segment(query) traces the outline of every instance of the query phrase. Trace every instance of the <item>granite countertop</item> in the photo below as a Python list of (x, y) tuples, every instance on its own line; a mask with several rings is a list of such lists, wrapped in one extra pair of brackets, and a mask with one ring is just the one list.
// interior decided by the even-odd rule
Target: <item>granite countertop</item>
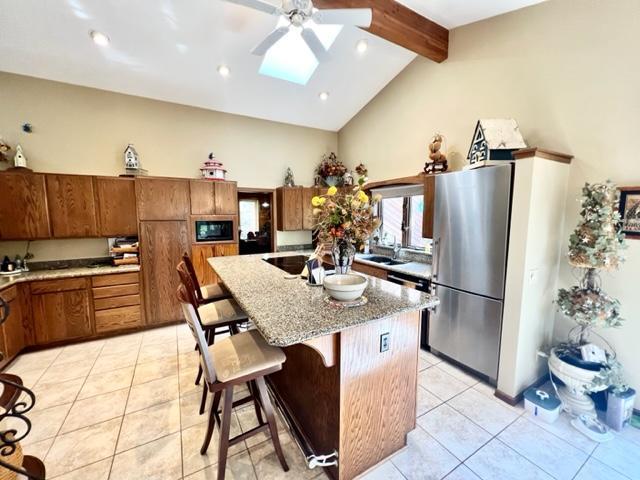
[(432, 265), (430, 264), (415, 261), (406, 263), (399, 265), (386, 265), (370, 261), (362, 258), (362, 254), (356, 254), (354, 261), (364, 264), (383, 269), (392, 272), (415, 276), (430, 281), (432, 272)]
[[(320, 287), (308, 286), (303, 278), (285, 279), (285, 272), (262, 260), (270, 255), (252, 255), (208, 258), (209, 262), (239, 304), (243, 308), (267, 342), (275, 346), (288, 346), (371, 321), (406, 312), (432, 307), (438, 304), (438, 299), (428, 294), (369, 276), (369, 284), (363, 294), (370, 300), (362, 307), (346, 308), (332, 306), (325, 302), (326, 292)], [(287, 255), (299, 255), (301, 252), (287, 252)], [(281, 252), (276, 256), (285, 256)]]
[(140, 265), (123, 265), (119, 266), (102, 266), (93, 268), (87, 267), (80, 267), (55, 270), (35, 270), (11, 276), (4, 276), (0, 277), (0, 290), (18, 283), (41, 280), (48, 280), (89, 276), (103, 275), (117, 273), (135, 272), (140, 271)]

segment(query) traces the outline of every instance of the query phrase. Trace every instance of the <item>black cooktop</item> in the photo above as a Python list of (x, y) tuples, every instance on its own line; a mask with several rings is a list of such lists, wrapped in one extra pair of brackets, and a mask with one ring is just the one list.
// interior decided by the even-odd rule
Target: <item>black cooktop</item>
[(288, 273), (297, 275), (301, 273), (305, 266), (308, 257), (304, 255), (294, 255), (290, 256), (278, 257), (263, 259), (267, 262)]

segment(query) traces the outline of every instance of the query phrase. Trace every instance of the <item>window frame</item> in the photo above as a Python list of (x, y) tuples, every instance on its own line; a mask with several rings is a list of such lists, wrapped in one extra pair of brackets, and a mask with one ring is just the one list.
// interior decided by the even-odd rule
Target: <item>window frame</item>
[[(401, 229), (402, 233), (401, 244), (402, 248), (420, 251), (424, 250), (424, 246), (411, 245), (411, 229), (412, 231), (411, 219), (412, 197), (419, 196), (421, 194), (415, 194), (413, 195), (404, 195), (396, 197), (388, 197), (391, 198), (403, 198)], [(381, 222), (380, 228), (380, 232), (383, 232), (384, 218), (384, 213), (383, 202), (380, 202), (378, 206), (378, 216)], [(420, 232), (421, 238), (423, 238), (421, 230)], [(424, 202), (424, 196), (422, 193), (423, 200)]]

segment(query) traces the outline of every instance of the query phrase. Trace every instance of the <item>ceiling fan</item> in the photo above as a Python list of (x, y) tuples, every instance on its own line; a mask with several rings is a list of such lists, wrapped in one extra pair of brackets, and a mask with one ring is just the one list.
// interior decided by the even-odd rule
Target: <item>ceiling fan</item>
[(372, 12), (370, 8), (326, 9), (319, 10), (314, 8), (311, 0), (283, 0), (281, 8), (261, 0), (225, 0), (228, 2), (248, 7), (271, 15), (285, 17), (290, 23), (275, 29), (251, 51), (255, 55), (262, 56), (274, 45), (289, 32), (292, 26), (301, 29), (300, 35), (317, 59), (321, 61), (327, 57), (327, 51), (313, 29), (306, 25), (311, 19), (315, 24), (348, 25), (367, 28), (371, 25), (372, 17)]

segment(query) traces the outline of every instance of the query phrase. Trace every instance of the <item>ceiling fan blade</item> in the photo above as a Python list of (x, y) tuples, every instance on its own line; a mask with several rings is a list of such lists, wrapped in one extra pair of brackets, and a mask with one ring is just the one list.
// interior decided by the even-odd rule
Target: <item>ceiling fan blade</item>
[(351, 25), (364, 28), (370, 27), (372, 20), (372, 10), (369, 8), (351, 8), (347, 9), (326, 9), (318, 10), (311, 16), (315, 23), (322, 24)]
[(274, 30), (261, 42), (251, 51), (252, 54), (260, 56), (264, 55), (268, 50), (284, 36), (289, 32), (289, 26), (284, 26), (278, 28)]
[(227, 2), (248, 7), (272, 15), (278, 15), (282, 13), (281, 8), (275, 6), (267, 2), (259, 0), (226, 0)]
[(318, 61), (323, 61), (328, 57), (327, 52), (322, 43), (313, 30), (309, 28), (304, 28), (301, 33), (302, 38), (313, 53)]

